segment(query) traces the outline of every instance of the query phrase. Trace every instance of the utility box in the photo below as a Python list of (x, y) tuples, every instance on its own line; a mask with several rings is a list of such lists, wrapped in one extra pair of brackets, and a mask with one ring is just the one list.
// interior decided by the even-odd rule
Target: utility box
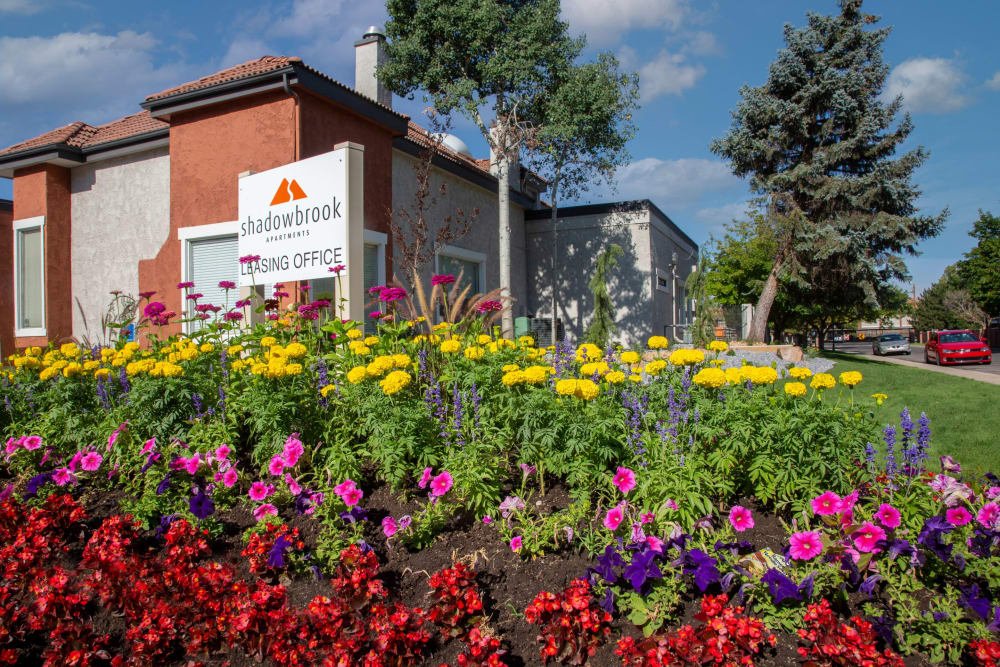
[(531, 322), (532, 318), (526, 317), (517, 317), (514, 321), (514, 328), (515, 338), (532, 334)]

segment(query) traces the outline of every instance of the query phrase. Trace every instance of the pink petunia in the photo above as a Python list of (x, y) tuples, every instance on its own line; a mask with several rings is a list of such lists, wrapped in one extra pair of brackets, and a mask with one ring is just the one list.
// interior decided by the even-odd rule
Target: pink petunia
[(647, 512), (640, 515), (640, 522), (645, 525), (645, 524), (650, 523), (655, 519), (655, 514), (651, 512)]
[(790, 547), (789, 554), (792, 559), (803, 560), (811, 560), (822, 553), (823, 547), (820, 535), (814, 531), (805, 531), (790, 535)]
[(420, 489), (426, 488), (432, 477), (432, 468), (429, 467), (424, 469), (420, 480), (418, 484)]
[(827, 491), (811, 500), (812, 508), (815, 514), (822, 516), (837, 514), (842, 510), (842, 499), (835, 493), (831, 491)]
[(608, 510), (602, 524), (608, 529), (613, 531), (617, 529), (624, 517), (623, 509), (621, 505), (620, 505)]
[(430, 486), (432, 495), (436, 497), (442, 496), (449, 491), (453, 484), (453, 478), (447, 471), (443, 471), (431, 481)]
[(20, 445), (20, 441), (12, 437), (9, 437), (6, 443), (5, 449), (5, 453), (9, 456), (15, 453), (18, 449)]
[(56, 485), (63, 486), (72, 482), (75, 481), (75, 477), (71, 471), (67, 468), (63, 467), (55, 470), (52, 478)]
[(215, 457), (219, 460), (226, 460), (231, 452), (230, 447), (224, 444), (216, 448), (215, 453)]
[(858, 551), (864, 553), (877, 552), (876, 546), (879, 541), (885, 539), (886, 535), (885, 531), (880, 527), (870, 522), (865, 522), (852, 535), (853, 542)]
[(269, 463), (268, 468), (269, 473), (274, 476), (280, 476), (283, 472), (285, 465), (285, 461), (279, 454), (272, 457)]
[(841, 511), (847, 511), (853, 508), (857, 502), (859, 498), (859, 491), (855, 490), (850, 494), (844, 497), (841, 502)]
[(640, 543), (645, 542), (646, 536), (639, 522), (633, 522), (632, 529), (630, 539), (632, 543)]
[(1000, 494), (1000, 486), (990, 486), (986, 493), (987, 498), (991, 499), (996, 499)]
[(70, 470), (74, 472), (80, 467), (80, 463), (83, 456), (83, 452), (77, 451), (71, 459), (68, 466)]
[(646, 536), (646, 542), (647, 546), (653, 551), (660, 553), (662, 553), (664, 543), (663, 540), (655, 536)]
[(228, 468), (222, 475), (222, 482), (226, 488), (230, 488), (235, 485), (238, 479), (238, 474), (235, 468)]
[(618, 488), (621, 493), (626, 494), (636, 487), (636, 481), (635, 474), (631, 469), (619, 466), (612, 480), (613, 484)]
[(487, 524), (488, 525), (493, 523), (493, 519), (490, 516), (486, 515), (488, 516), (483, 516), (482, 519), (483, 523)]
[(968, 524), (972, 519), (972, 515), (963, 507), (957, 507), (946, 510), (946, 518), (949, 523), (954, 526), (962, 526)]
[(676, 511), (678, 507), (675, 501), (671, 499), (667, 499), (662, 506), (665, 508)]
[(515, 536), (510, 542), (511, 549), (515, 552), (519, 551), (522, 547), (522, 536)]
[(982, 526), (988, 529), (994, 529), (998, 518), (1000, 518), (1000, 506), (995, 502), (988, 502), (977, 512), (977, 519)]
[(882, 503), (875, 514), (875, 518), (884, 526), (891, 529), (897, 528), (900, 524), (901, 515), (899, 511), (889, 504)]
[(196, 454), (191, 457), (186, 459), (184, 463), (184, 468), (189, 474), (194, 475), (196, 474), (201, 463), (200, 455)]
[(22, 446), (29, 451), (33, 451), (38, 449), (42, 446), (43, 442), (41, 437), (37, 435), (31, 435), (24, 438), (22, 442)]
[(148, 454), (154, 450), (156, 446), (156, 438), (154, 437), (146, 441), (140, 451), (140, 454), (144, 455)]
[(410, 526), (412, 522), (412, 519), (410, 515), (403, 515), (398, 522), (400, 530), (404, 530)]
[(85, 471), (90, 471), (90, 472), (98, 470), (103, 460), (103, 457), (95, 451), (90, 451), (83, 455), (80, 460), (81, 468)]
[(305, 450), (303, 444), (298, 438), (296, 433), (289, 436), (283, 448), (283, 454), (287, 467), (294, 467)]
[(253, 516), (259, 523), (264, 517), (277, 514), (277, 508), (272, 504), (266, 503), (257, 507), (253, 512)]
[(731, 508), (729, 515), (729, 521), (732, 526), (738, 533), (753, 528), (755, 523), (752, 513), (750, 510), (742, 506), (736, 505)]
[(263, 500), (273, 493), (274, 487), (266, 484), (260, 481), (256, 481), (252, 483), (248, 494), (251, 499), (257, 502)]
[(357, 488), (356, 482), (348, 478), (341, 483), (334, 487), (334, 491), (337, 495), (342, 496), (351, 491)]
[(398, 524), (392, 516), (386, 516), (381, 523), (383, 532), (387, 538), (392, 537), (398, 530)]
[(297, 482), (291, 475), (286, 473), (284, 479), (288, 487), (291, 494), (296, 496), (301, 493), (301, 486)]
[(354, 488), (341, 496), (344, 503), (349, 507), (357, 505), (364, 496), (363, 490), (356, 488)]

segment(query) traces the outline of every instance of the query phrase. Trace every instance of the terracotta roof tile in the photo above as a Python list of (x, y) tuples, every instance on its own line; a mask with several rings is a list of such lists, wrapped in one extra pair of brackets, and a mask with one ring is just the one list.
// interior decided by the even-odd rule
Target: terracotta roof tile
[(51, 144), (63, 144), (73, 146), (81, 146), (93, 133), (96, 129), (82, 122), (77, 121), (22, 142), (13, 145), (1, 151), (0, 155), (18, 152)]
[(146, 97), (146, 102), (200, 89), (261, 74), (283, 68), (293, 63), (302, 64), (301, 58), (285, 56), (264, 56), (217, 72)]
[(93, 134), (83, 146), (88, 148), (109, 142), (170, 127), (168, 123), (151, 117), (149, 111), (143, 111), (95, 128)]
[[(452, 150), (440, 143), (438, 150), (443, 157), (452, 161), (484, 172), (489, 175), (489, 160), (478, 160)], [(429, 131), (410, 120), (408, 123), (408, 128), (407, 139), (420, 146), (427, 148), (430, 144)]]

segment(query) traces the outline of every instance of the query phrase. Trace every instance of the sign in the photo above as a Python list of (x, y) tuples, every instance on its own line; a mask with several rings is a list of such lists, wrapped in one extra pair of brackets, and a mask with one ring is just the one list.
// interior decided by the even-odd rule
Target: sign
[(329, 269), (335, 266), (348, 264), (348, 175), (345, 148), (334, 151), (241, 178), (239, 184), (239, 255), (260, 257), (253, 261), (240, 264), (240, 286), (331, 277)]

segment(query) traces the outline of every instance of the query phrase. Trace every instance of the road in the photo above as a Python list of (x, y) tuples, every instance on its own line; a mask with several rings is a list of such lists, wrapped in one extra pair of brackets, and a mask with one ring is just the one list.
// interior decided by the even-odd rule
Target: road
[(871, 343), (859, 342), (849, 342), (847, 343), (836, 343), (835, 351), (832, 343), (827, 343), (826, 347), (828, 351), (862, 356), (868, 359), (885, 361), (893, 363), (946, 373), (952, 375), (984, 381), (994, 384), (1000, 384), (1000, 350), (993, 349), (993, 359), (991, 365), (970, 364), (940, 367), (934, 364), (926, 364), (923, 359), (923, 348), (919, 345), (911, 345), (911, 355), (876, 356), (872, 355)]

